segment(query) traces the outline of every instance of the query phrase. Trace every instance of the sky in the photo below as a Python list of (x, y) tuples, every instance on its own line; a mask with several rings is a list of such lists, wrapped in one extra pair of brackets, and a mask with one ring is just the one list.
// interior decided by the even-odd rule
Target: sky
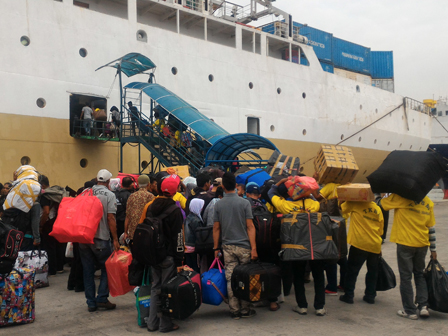
[[(410, 97), (417, 100), (446, 98), (448, 94), (448, 0), (290, 0), (276, 0), (273, 5), (293, 15), (293, 20), (331, 33), (335, 36), (370, 48), (377, 51), (394, 51), (394, 58), (395, 92), (401, 95)], [(248, 0), (233, 1), (244, 6)], [(267, 21), (263, 20), (253, 24), (258, 26)]]

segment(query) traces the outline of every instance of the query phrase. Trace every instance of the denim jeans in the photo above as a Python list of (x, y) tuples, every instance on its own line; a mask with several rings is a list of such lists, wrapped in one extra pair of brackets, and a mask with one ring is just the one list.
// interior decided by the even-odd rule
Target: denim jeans
[[(397, 244), (397, 258), (400, 277), (400, 291), (404, 310), (408, 314), (417, 314), (417, 308), (414, 302), (419, 306), (420, 307), (428, 305), (428, 294), (427, 285), (423, 273), (425, 266), (425, 260), (428, 249), (428, 246), (422, 247), (413, 247)], [(416, 296), (414, 301), (414, 293), (412, 283), (412, 275), (414, 275), (414, 280), (416, 288)]]
[(347, 266), (347, 270), (345, 284), (345, 296), (352, 298), (354, 297), (354, 292), (357, 279), (360, 270), (365, 262), (367, 262), (367, 272), (365, 280), (365, 296), (370, 299), (374, 299), (376, 296), (376, 286), (378, 274), (378, 269), (380, 254), (377, 254), (359, 249), (351, 245), (348, 259)]
[[(88, 307), (96, 307), (96, 303), (99, 302), (103, 303), (107, 302), (109, 294), (107, 274), (105, 266), (106, 261), (112, 253), (112, 246), (110, 241), (103, 240), (94, 238), (94, 244), (79, 244), (79, 250), (83, 268), (84, 283), (86, 300)], [(98, 294), (95, 299), (96, 290), (94, 278), (94, 274), (96, 269), (96, 265), (100, 265), (101, 272), (100, 283), (98, 289)]]
[(85, 119), (83, 120), (83, 124), (86, 134), (86, 135), (90, 135), (91, 131), (92, 121), (92, 119)]

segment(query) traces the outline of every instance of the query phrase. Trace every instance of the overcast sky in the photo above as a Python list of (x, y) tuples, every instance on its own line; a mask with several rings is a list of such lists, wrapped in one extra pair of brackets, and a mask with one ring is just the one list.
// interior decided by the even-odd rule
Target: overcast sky
[[(276, 0), (273, 5), (293, 15), (293, 20), (331, 33), (335, 36), (368, 47), (374, 50), (394, 51), (394, 60), (395, 89), (398, 94), (419, 100), (443, 97), (448, 96), (448, 0), (443, 0)], [(247, 4), (247, 0), (234, 1), (241, 4)]]

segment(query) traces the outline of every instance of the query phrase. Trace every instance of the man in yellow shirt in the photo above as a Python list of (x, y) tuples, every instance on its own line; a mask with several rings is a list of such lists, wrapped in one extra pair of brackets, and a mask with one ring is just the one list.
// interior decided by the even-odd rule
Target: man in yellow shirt
[[(429, 245), (431, 252), (431, 258), (437, 259), (435, 240), (435, 219), (433, 209), (434, 205), (432, 201), (426, 196), (421, 202), (417, 202), (407, 199), (396, 194), (391, 194), (390, 196), (381, 200), (381, 206), (386, 211), (394, 209), (394, 219), (392, 228), (390, 241), (397, 243), (397, 258), (400, 277), (400, 291), (402, 299), (403, 309), (396, 312), (399, 316), (415, 320), (420, 317), (429, 317), (429, 313), (427, 309), (428, 299), (428, 294), (426, 282), (423, 275), (423, 271), (425, 267), (425, 259)], [(416, 296), (414, 302), (414, 294), (412, 284), (412, 274), (414, 274), (414, 280), (416, 288)]]
[(347, 303), (353, 304), (354, 292), (356, 281), (360, 270), (365, 262), (367, 262), (366, 287), (363, 299), (366, 303), (374, 304), (376, 295), (376, 286), (378, 274), (378, 264), (381, 253), (382, 238), (384, 223), (382, 212), (379, 206), (373, 202), (344, 202), (341, 206), (342, 214), (350, 217), (350, 226), (347, 241), (351, 245), (348, 258), (345, 282), (345, 294), (340, 296), (340, 300)]

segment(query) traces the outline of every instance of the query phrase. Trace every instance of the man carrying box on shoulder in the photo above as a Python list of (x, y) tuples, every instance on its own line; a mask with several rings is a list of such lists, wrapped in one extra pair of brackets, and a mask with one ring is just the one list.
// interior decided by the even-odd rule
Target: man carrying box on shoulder
[[(402, 299), (403, 309), (396, 312), (399, 316), (415, 320), (419, 317), (429, 317), (429, 313), (427, 308), (428, 302), (428, 292), (426, 282), (424, 278), (423, 271), (425, 267), (425, 258), (430, 245), (431, 258), (437, 259), (435, 239), (435, 219), (433, 210), (434, 204), (427, 196), (420, 202), (415, 202), (395, 194), (391, 194), (390, 196), (381, 200), (381, 206), (386, 211), (394, 209), (394, 219), (392, 228), (390, 241), (397, 243), (397, 258), (400, 277), (400, 291)], [(414, 280), (416, 288), (416, 296), (414, 302), (414, 294), (412, 284), (412, 274), (414, 274)]]
[(381, 255), (382, 236), (384, 223), (383, 216), (381, 210), (377, 204), (373, 202), (357, 202), (351, 201), (342, 203), (341, 208), (343, 215), (350, 215), (350, 226), (347, 241), (351, 245), (348, 258), (345, 282), (345, 294), (340, 296), (340, 300), (347, 303), (353, 304), (354, 292), (356, 282), (360, 269), (367, 260), (366, 288), (363, 300), (368, 303), (373, 304), (375, 303), (379, 259)]

